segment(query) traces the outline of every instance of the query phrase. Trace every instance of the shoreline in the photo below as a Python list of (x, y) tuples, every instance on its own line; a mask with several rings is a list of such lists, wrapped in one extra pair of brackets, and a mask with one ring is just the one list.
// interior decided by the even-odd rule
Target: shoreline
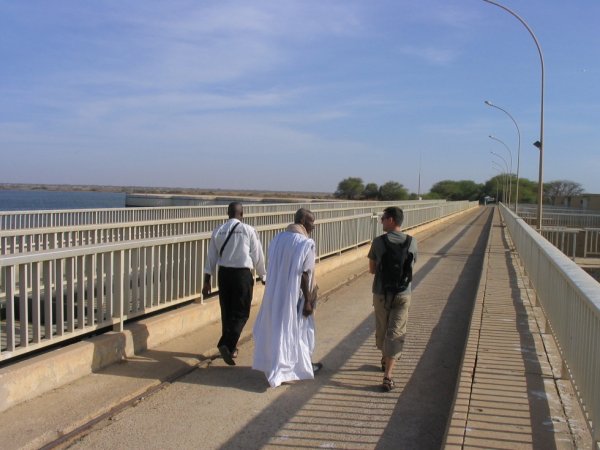
[(131, 194), (154, 194), (177, 195), (205, 195), (257, 197), (298, 198), (323, 199), (334, 199), (333, 193), (315, 192), (279, 191), (257, 190), (197, 188), (130, 186), (90, 185), (50, 184), (16, 183), (0, 183), (0, 190), (31, 191), (97, 192), (107, 192)]

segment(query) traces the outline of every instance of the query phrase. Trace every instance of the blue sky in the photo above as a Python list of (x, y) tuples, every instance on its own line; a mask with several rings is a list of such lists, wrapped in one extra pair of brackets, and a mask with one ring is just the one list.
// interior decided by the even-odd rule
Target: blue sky
[[(510, 14), (481, 0), (307, 1), (158, 1), (0, 0), (0, 182), (93, 184), (333, 192), (342, 178), (355, 176), (380, 185), (392, 179), (417, 192), (420, 166), (422, 193), (442, 179), (486, 181), (505, 163), (491, 151), (511, 161), (505, 146), (487, 137), (492, 134), (506, 143), (512, 153), (514, 174), (517, 166), (517, 131), (507, 115), (484, 104), (487, 99), (511, 113), (521, 128), (520, 177), (538, 180), (538, 151), (532, 144), (540, 135), (541, 65), (534, 42), (525, 28)], [(600, 1), (514, 0), (502, 3), (527, 20), (542, 46), (545, 63), (544, 181), (567, 179), (581, 183), (587, 192), (600, 193), (600, 27)]]

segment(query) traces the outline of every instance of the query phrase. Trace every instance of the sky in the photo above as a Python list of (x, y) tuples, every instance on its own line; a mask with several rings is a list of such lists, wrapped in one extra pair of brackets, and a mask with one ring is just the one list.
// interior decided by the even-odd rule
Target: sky
[[(483, 0), (380, 0), (160, 1), (0, 0), (0, 183), (81, 184), (316, 192), (333, 192), (342, 178), (359, 177), (366, 183), (400, 182), (411, 192), (426, 192), (440, 180), (471, 180), (481, 183), (506, 170), (537, 182), (540, 152), (532, 143), (541, 139), (542, 65), (535, 42), (522, 23), (506, 11)], [(567, 179), (581, 184), (587, 193), (600, 193), (600, 0), (507, 0), (502, 3), (525, 20), (539, 41), (544, 59), (543, 181)], [(522, 135), (519, 152), (517, 128), (506, 113), (484, 104), (487, 99), (513, 116)]]

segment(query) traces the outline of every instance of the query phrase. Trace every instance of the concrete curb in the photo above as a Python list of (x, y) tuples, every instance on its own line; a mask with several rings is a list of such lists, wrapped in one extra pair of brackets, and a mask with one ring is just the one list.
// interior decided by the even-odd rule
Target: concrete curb
[[(472, 311), (467, 338), (458, 375), (453, 402), (450, 409), (450, 415), (443, 440), (442, 448), (464, 448), (465, 431), (470, 404), (471, 394), (481, 330), (483, 307), (488, 275), (489, 259), (493, 222), (489, 231), (479, 284)], [(495, 210), (493, 214), (499, 214)]]
[(17, 363), (0, 370), (0, 413), (17, 404), (74, 381), (119, 361), (126, 357), (131, 357), (176, 337), (191, 332), (196, 329), (218, 320), (220, 316), (218, 302), (210, 301), (205, 303), (187, 305), (169, 313), (156, 316), (126, 325), (124, 332), (108, 332)]

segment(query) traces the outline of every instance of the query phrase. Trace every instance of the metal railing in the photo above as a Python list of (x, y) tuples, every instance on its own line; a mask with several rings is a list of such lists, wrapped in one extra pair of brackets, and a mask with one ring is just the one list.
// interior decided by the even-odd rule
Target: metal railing
[[(0, 230), (10, 230), (34, 228), (73, 227), (75, 226), (143, 222), (169, 221), (181, 219), (216, 217), (225, 217), (227, 213), (227, 205), (211, 206), (123, 208), (35, 211), (18, 211), (0, 212)], [(244, 204), (244, 211), (245, 215), (274, 213), (295, 211), (299, 208), (304, 207), (316, 212), (320, 210), (367, 208), (380, 208), (384, 205), (392, 205), (407, 209), (417, 208), (426, 205), (439, 205), (447, 202), (444, 200), (423, 200), (419, 201), (386, 202), (361, 201), (288, 203), (270, 204)]]
[[(544, 211), (550, 213), (559, 213), (582, 214), (593, 214), (593, 210), (575, 208), (563, 206), (557, 206), (544, 204)], [(519, 217), (523, 213), (537, 213), (537, 204), (519, 204)]]
[[(545, 211), (543, 218), (543, 226), (558, 227), (581, 228), (600, 228), (600, 214), (595, 214), (575, 212), (549, 212)], [(537, 222), (537, 214), (519, 210), (519, 215), (524, 221), (530, 225), (535, 225)]]
[(203, 234), (80, 247), (9, 256), (0, 259), (0, 266), (5, 278), (6, 290), (3, 296), (3, 314), (0, 332), (2, 339), (0, 354), (2, 360), (108, 326), (121, 326), (124, 320), (199, 297), (203, 261), (210, 233)]
[(596, 442), (600, 441), (600, 384), (597, 377), (600, 372), (600, 284), (503, 205), (500, 209), (514, 244), (550, 325), (569, 375), (591, 424), (593, 436)]
[(574, 260), (576, 256), (577, 244), (577, 236), (582, 230), (574, 228), (558, 227), (544, 227), (541, 232), (542, 236), (555, 246), (567, 256)]
[[(201, 298), (201, 279), (211, 232), (118, 241), (112, 243), (90, 244), (10, 255), (0, 256), (0, 277), (4, 280), (0, 298), (1, 319), (0, 324), (0, 361), (4, 360), (107, 327), (122, 329), (124, 321), (185, 302)], [(365, 244), (382, 231), (377, 215), (370, 212), (342, 217), (317, 220), (313, 234), (319, 259)], [(446, 202), (435, 207), (405, 210), (404, 229), (415, 227), (476, 206), (476, 202)], [(271, 240), (275, 234), (285, 229), (290, 220), (281, 223), (256, 227), (266, 255)]]
[(600, 228), (585, 228), (584, 253), (584, 257), (600, 256)]
[[(226, 220), (227, 216), (211, 216), (198, 218), (164, 220), (152, 222), (141, 222), (89, 225), (68, 226), (48, 228), (29, 228), (0, 231), (0, 255), (4, 255), (60, 248), (66, 248), (81, 245), (88, 245), (120, 242), (124, 241), (209, 232)], [(314, 211), (316, 221), (341, 218), (363, 214), (374, 214), (394, 203), (372, 203), (368, 206), (351, 208), (323, 209)], [(292, 222), (296, 209), (279, 212), (261, 213), (253, 213), (245, 215), (244, 222), (255, 227)], [(444, 202), (437, 205), (420, 205), (410, 208), (404, 208), (407, 213), (416, 211), (420, 211), (419, 215), (430, 215), (435, 218), (437, 208), (453, 204)]]

